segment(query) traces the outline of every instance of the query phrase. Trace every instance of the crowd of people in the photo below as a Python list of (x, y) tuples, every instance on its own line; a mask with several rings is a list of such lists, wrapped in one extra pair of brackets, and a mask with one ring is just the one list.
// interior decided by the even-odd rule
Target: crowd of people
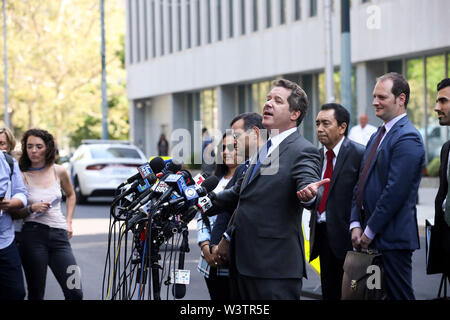
[[(197, 218), (197, 238), (201, 253), (198, 269), (204, 278), (212, 300), (300, 300), (303, 279), (306, 275), (305, 254), (301, 224), (303, 208), (310, 210), (310, 261), (320, 256), (322, 294), (324, 300), (339, 300), (341, 296), (344, 260), (347, 252), (353, 250), (372, 249), (382, 253), (385, 274), (384, 289), (387, 300), (415, 300), (412, 282), (412, 254), (419, 246), (416, 202), (425, 160), (425, 149), (421, 135), (409, 120), (406, 112), (410, 94), (409, 83), (399, 73), (389, 73), (378, 77), (373, 92), (373, 105), (376, 117), (384, 124), (374, 130), (369, 126), (366, 115), (360, 115), (360, 125), (349, 134), (350, 114), (344, 106), (336, 103), (323, 104), (316, 116), (316, 135), (322, 146), (318, 148), (302, 136), (299, 127), (308, 110), (308, 99), (304, 90), (297, 84), (285, 79), (276, 80), (268, 95), (261, 114), (251, 112), (240, 114), (233, 119), (215, 154), (220, 159), (213, 172), (219, 179), (213, 198), (214, 209), (208, 215), (200, 214)], [(10, 155), (16, 144), (12, 132), (5, 128), (0, 132), (0, 188), (0, 299), (22, 299), (26, 296), (22, 267), (27, 285), (28, 299), (44, 299), (47, 266), (52, 270), (66, 298), (77, 300), (83, 297), (81, 286), (69, 286), (69, 268), (77, 265), (69, 240), (73, 234), (72, 221), (76, 200), (70, 178), (65, 169), (55, 163), (56, 149), (53, 136), (45, 130), (31, 129), (23, 133), (21, 154)], [(450, 275), (450, 203), (447, 198), (449, 194), (449, 140), (441, 150), (440, 185), (436, 200), (435, 225), (441, 232), (442, 273)], [(438, 84), (435, 109), (441, 126), (450, 126), (450, 78), (445, 78)], [(66, 216), (61, 211), (62, 189), (66, 197)], [(267, 138), (263, 130), (270, 132)]]
[[(377, 129), (370, 125), (366, 114), (359, 115), (360, 125), (351, 129), (349, 136), (350, 115), (346, 108), (336, 103), (323, 104), (316, 118), (316, 133), (322, 147), (318, 149), (300, 135), (299, 126), (307, 111), (308, 99), (301, 87), (285, 79), (277, 80), (268, 94), (261, 114), (245, 113), (236, 117), (231, 123), (237, 157), (243, 157), (246, 161), (237, 166), (226, 188), (215, 189), (213, 217), (209, 217), (209, 226), (205, 232), (205, 217), (198, 216), (199, 243), (203, 260), (198, 268), (206, 276), (211, 299), (255, 300), (300, 299), (303, 278), (306, 277), (304, 248), (301, 220), (303, 208), (311, 210), (310, 231), (310, 261), (320, 257), (322, 295), (324, 300), (341, 300), (344, 259), (348, 251), (375, 250), (383, 256), (385, 298), (391, 300), (415, 300), (412, 282), (412, 253), (420, 247), (416, 205), (418, 190), (425, 162), (425, 149), (421, 135), (409, 120), (406, 112), (410, 94), (409, 84), (403, 76), (397, 73), (389, 73), (377, 78), (373, 93), (373, 105), (375, 114), (384, 124)], [(450, 274), (450, 203), (447, 207), (450, 141), (442, 147), (439, 191), (436, 197), (435, 227), (441, 229), (442, 238), (439, 255), (444, 256), (442, 274)], [(450, 79), (445, 78), (437, 86), (438, 92), (435, 109), (441, 125), (450, 125)], [(228, 276), (228, 284), (223, 281), (212, 286), (211, 276)], [(263, 173), (273, 162), (278, 167), (275, 174)], [(269, 130), (269, 139), (263, 139), (261, 129)], [(214, 294), (218, 290), (229, 296)], [(210, 270), (209, 276), (203, 271)]]

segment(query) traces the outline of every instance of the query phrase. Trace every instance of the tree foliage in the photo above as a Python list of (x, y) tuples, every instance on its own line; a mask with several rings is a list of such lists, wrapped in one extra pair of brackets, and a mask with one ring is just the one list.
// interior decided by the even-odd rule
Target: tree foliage
[[(55, 137), (61, 147), (77, 146), (81, 139), (95, 137), (101, 130), (101, 64), (100, 1), (84, 0), (12, 0), (6, 2), (8, 61), (9, 106), (11, 125), (17, 138), (28, 128), (39, 127), (50, 131)], [(107, 0), (105, 4), (105, 24), (108, 107), (108, 127), (110, 138), (127, 139), (129, 130), (128, 117), (128, 104), (125, 86), (126, 77), (122, 57), (124, 49), (125, 13), (124, 2), (120, 0)], [(2, 85), (0, 102), (4, 103), (4, 94)], [(3, 84), (3, 71), (0, 77)], [(0, 112), (3, 117), (4, 107)]]

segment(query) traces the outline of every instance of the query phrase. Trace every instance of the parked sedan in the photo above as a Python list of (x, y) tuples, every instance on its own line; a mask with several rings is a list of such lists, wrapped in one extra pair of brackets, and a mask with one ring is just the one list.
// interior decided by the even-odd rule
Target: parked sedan
[(74, 153), (67, 168), (71, 175), (73, 184), (77, 199), (77, 203), (86, 203), (88, 197), (103, 196), (112, 196), (118, 185), (137, 172), (137, 167), (148, 161), (141, 150), (137, 147), (123, 142), (99, 140), (85, 140)]

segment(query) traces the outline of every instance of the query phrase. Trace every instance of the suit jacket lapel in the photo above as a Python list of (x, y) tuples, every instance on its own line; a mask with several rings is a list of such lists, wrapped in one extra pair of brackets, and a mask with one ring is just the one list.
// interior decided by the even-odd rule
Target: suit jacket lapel
[[(396, 131), (401, 127), (408, 121), (408, 117), (406, 116), (402, 118), (396, 123), (395, 123), (393, 127), (386, 133), (384, 138), (379, 146), (374, 158), (369, 169), (368, 174), (370, 173), (374, 166), (377, 161), (379, 153), (384, 149), (388, 142)], [(377, 131), (377, 135), (378, 133), (380, 131)]]
[(334, 165), (333, 172), (330, 187), (328, 192), (330, 194), (333, 187), (342, 168), (349, 153), (348, 150), (350, 141), (345, 137), (338, 154), (336, 160), (335, 167)]
[(283, 152), (287, 150), (289, 144), (297, 139), (299, 135), (298, 128), (297, 130), (284, 139), (260, 165), (256, 170), (251, 180), (249, 180), (255, 164), (251, 165), (247, 171), (246, 177), (244, 178), (242, 191), (244, 189), (250, 184), (259, 176), (261, 172), (261, 168), (267, 167), (277, 162), (280, 156)]

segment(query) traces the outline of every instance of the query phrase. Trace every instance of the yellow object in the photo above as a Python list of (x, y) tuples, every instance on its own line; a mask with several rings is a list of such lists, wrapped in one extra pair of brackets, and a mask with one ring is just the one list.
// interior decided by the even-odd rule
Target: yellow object
[[(160, 156), (164, 161), (172, 159), (172, 157), (168, 156)], [(153, 156), (149, 158), (149, 162), (154, 158), (158, 156)]]
[(313, 261), (309, 262), (310, 254), (310, 247), (309, 240), (306, 239), (304, 229), (302, 223), (302, 228), (304, 240), (304, 247), (305, 257), (306, 261), (310, 264), (314, 271), (316, 271), (320, 276), (320, 262), (319, 258), (314, 259)]

